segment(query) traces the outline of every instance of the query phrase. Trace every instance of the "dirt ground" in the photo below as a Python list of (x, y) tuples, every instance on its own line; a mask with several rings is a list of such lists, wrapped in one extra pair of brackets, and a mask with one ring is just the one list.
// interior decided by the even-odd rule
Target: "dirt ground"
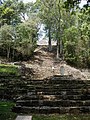
[(75, 78), (78, 78), (83, 80), (88, 79), (90, 79), (90, 74), (89, 70), (85, 70), (81, 71), (75, 68), (68, 65), (67, 64), (66, 62), (60, 62), (60, 61), (56, 59), (56, 55), (55, 50), (56, 52), (55, 48), (51, 51), (53, 52), (48, 52), (48, 50), (47, 46), (38, 46), (34, 52), (34, 58), (26, 62), (23, 62), (27, 68), (32, 68), (34, 72), (34, 78), (41, 79), (46, 78), (51, 76), (60, 74), (60, 69), (62, 65), (64, 68), (64, 74), (67, 75), (71, 75)]

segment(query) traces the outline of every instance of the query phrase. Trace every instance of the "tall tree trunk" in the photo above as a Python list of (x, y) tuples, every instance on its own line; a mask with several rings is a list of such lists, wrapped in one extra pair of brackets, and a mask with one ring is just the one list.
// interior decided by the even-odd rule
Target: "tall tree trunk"
[(52, 51), (51, 38), (51, 27), (49, 27), (48, 34), (49, 38), (48, 45), (49, 51)]
[(7, 49), (7, 58), (9, 61), (10, 55), (10, 44)]
[(63, 49), (62, 38), (60, 41), (60, 57), (62, 60), (63, 54)]
[(13, 49), (12, 60), (14, 63), (14, 58), (15, 52), (13, 47)]
[(59, 40), (57, 38), (57, 59), (59, 59)]
[(61, 25), (61, 13), (60, 0), (59, 1), (59, 5), (58, 3), (59, 11), (59, 16), (60, 14), (59, 19), (59, 28), (58, 29), (59, 33), (58, 37), (59, 35), (59, 45), (58, 43), (59, 47), (59, 56), (61, 59), (62, 61), (63, 57), (63, 49), (62, 38)]
[(60, 56), (60, 41), (61, 43), (60, 34), (59, 36), (58, 40), (59, 39), (58, 43), (59, 53), (59, 58)]
[(59, 39), (58, 37), (57, 44), (57, 57), (59, 60), (59, 57), (62, 61), (63, 57), (63, 45), (61, 37)]

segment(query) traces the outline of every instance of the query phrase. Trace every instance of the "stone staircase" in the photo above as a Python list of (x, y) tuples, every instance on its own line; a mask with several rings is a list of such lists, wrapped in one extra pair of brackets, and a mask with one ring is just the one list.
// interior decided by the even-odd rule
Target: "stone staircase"
[(75, 80), (72, 76), (66, 75), (62, 76), (60, 75), (56, 75), (52, 77), (47, 79), (41, 80), (27, 80), (25, 85), (22, 87), (24, 92), (24, 94), (20, 97), (18, 98), (16, 102), (16, 106), (14, 106), (13, 111), (17, 113), (21, 113), (28, 114), (32, 113), (39, 114), (45, 114), (60, 113), (58, 114), (67, 113), (90, 113), (90, 81), (88, 80)]
[(21, 76), (0, 76), (0, 100), (3, 101), (3, 100), (6, 101), (8, 100), (13, 101), (15, 100), (16, 102), (16, 99), (20, 96), (24, 94), (24, 91), (26, 94), (26, 90), (25, 92), (23, 88), (21, 88), (21, 86), (25, 86), (24, 83), (24, 81), (21, 81)]

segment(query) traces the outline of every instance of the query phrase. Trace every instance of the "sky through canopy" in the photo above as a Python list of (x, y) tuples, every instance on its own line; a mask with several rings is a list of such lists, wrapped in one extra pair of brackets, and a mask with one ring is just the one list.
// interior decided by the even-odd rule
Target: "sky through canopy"
[[(21, 0), (25, 3), (30, 2), (36, 2), (36, 0)], [(82, 0), (80, 6), (81, 7), (88, 2), (86, 1), (88, 0)]]

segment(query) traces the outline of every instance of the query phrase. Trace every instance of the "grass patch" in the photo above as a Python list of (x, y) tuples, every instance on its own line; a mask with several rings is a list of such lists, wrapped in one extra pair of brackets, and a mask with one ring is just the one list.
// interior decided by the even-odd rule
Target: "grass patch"
[(5, 76), (12, 75), (19, 76), (20, 74), (18, 67), (14, 65), (8, 65), (0, 64), (0, 75)]
[(90, 120), (90, 115), (88, 114), (89, 115), (84, 114), (76, 115), (68, 115), (70, 114), (66, 115), (65, 114), (63, 115), (33, 115), (33, 119), (31, 120)]
[(16, 114), (11, 111), (11, 110), (14, 105), (14, 103), (10, 102), (0, 102), (0, 120), (15, 120), (16, 116)]

